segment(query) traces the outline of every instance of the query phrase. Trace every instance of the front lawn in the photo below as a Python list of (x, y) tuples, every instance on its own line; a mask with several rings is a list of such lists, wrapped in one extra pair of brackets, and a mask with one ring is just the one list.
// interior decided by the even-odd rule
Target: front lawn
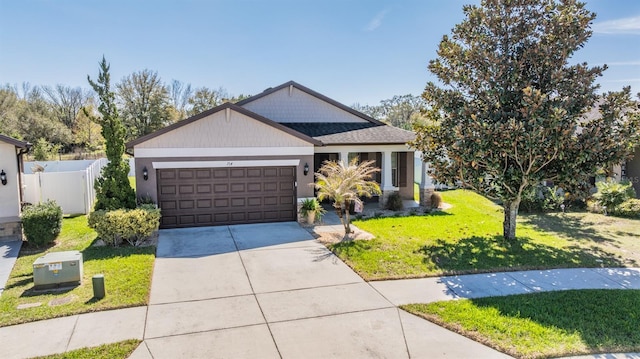
[[(54, 247), (40, 250), (28, 247), (25, 243), (22, 249), (0, 299), (0, 326), (4, 326), (26, 322), (88, 312), (144, 305), (148, 302), (152, 271), (155, 255), (155, 247), (91, 247), (96, 235), (95, 231), (88, 227), (86, 215), (63, 219), (62, 231), (58, 238)], [(78, 250), (83, 253), (84, 267), (82, 285), (67, 290), (43, 292), (33, 290), (33, 261), (51, 251), (66, 251), (68, 250)], [(92, 277), (97, 274), (104, 274), (106, 294), (105, 298), (98, 300), (93, 299)]]
[(124, 359), (128, 358), (141, 342), (140, 340), (128, 340), (126, 341), (111, 344), (107, 344), (96, 347), (79, 349), (60, 354), (56, 354), (52, 355), (34, 358), (32, 359), (93, 359), (97, 358), (104, 359)]
[(540, 358), (601, 353), (634, 352), (640, 351), (640, 290), (581, 290), (553, 292), (439, 302), (427, 304), (414, 304), (403, 306), (403, 309), (513, 356), (521, 358)]
[(337, 255), (367, 280), (391, 279), (508, 270), (579, 267), (616, 267), (637, 265), (640, 261), (640, 220), (623, 219), (587, 213), (550, 214), (544, 215), (521, 215), (518, 219), (518, 241), (514, 244), (507, 243), (501, 235), (503, 215), (502, 208), (481, 196), (469, 191), (457, 190), (441, 192), (444, 202), (451, 204), (452, 208), (434, 214), (418, 216), (377, 218), (352, 222), (358, 227), (373, 234), (375, 239), (368, 241), (354, 241), (335, 244), (330, 247)]

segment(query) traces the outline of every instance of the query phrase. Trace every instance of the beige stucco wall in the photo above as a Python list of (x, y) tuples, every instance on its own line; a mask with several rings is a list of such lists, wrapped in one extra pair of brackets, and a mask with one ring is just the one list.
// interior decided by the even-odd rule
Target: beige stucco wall
[(16, 149), (14, 145), (0, 142), (0, 170), (4, 170), (7, 175), (7, 185), (0, 184), (0, 218), (5, 218), (18, 217), (20, 213), (19, 184), (18, 162), (16, 154)]
[(227, 119), (227, 110), (220, 111), (139, 144), (135, 148), (201, 148), (214, 147), (221, 148), (228, 147), (232, 148), (243, 147), (281, 147), (312, 146), (310, 143), (266, 124), (229, 109)]
[[(157, 203), (157, 186), (156, 171), (153, 166), (153, 162), (173, 162), (180, 161), (188, 164), (189, 161), (224, 161), (263, 160), (299, 160), (299, 164), (297, 167), (297, 198), (313, 197), (313, 188), (311, 184), (313, 181), (313, 155), (302, 156), (264, 156), (210, 157), (172, 158), (167, 157), (161, 158), (135, 158), (136, 192), (137, 196), (150, 197), (153, 201)], [(143, 180), (142, 171), (145, 166), (149, 173), (149, 177), (147, 181)], [(307, 176), (304, 175), (304, 164), (309, 164), (310, 170)]]
[(367, 121), (344, 110), (294, 87), (287, 87), (280, 90), (245, 104), (243, 107), (251, 111), (278, 122), (367, 122)]

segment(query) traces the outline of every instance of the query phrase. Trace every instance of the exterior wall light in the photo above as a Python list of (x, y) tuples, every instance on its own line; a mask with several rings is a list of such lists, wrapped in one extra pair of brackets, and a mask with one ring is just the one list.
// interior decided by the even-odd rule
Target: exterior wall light
[(304, 175), (307, 176), (309, 172), (309, 167), (308, 163), (305, 163), (303, 171)]
[(4, 170), (1, 170), (0, 175), (0, 180), (3, 186), (7, 184), (7, 176)]
[(143, 178), (145, 181), (148, 180), (148, 171), (146, 166), (145, 166), (142, 171), (143, 177)]

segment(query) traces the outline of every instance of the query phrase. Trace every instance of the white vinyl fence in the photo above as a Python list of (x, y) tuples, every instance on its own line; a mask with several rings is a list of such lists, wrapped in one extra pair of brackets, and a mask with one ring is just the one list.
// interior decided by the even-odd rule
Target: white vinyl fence
[[(101, 168), (107, 164), (107, 160), (103, 158), (98, 160), (63, 161), (25, 162), (23, 175), (24, 201), (33, 204), (49, 200), (55, 200), (61, 207), (64, 214), (88, 214), (93, 208), (95, 197), (94, 182), (101, 174)], [(32, 171), (38, 166), (45, 167), (43, 172)]]

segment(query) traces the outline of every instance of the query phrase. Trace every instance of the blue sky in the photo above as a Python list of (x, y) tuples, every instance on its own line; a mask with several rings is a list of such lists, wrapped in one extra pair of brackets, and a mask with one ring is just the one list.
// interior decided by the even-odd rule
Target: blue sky
[[(0, 0), (0, 84), (20, 84), (25, 81), (35, 85), (54, 85), (58, 83), (89, 88), (86, 76), (97, 77), (99, 59), (104, 55), (111, 64), (112, 79), (115, 83), (124, 76), (146, 68), (157, 71), (165, 83), (175, 79), (195, 86), (224, 87), (232, 94), (256, 94), (269, 87), (293, 80), (346, 104), (377, 104), (380, 100), (407, 93), (420, 94), (428, 80), (435, 80), (427, 69), (428, 61), (436, 57), (436, 50), (441, 37), (462, 20), (462, 4), (479, 2), (474, 0), (412, 0), (392, 1), (370, 0), (243, 0), (211, 1), (197, 0), (177, 1), (101, 0)], [(586, 46), (575, 55), (575, 61), (585, 61), (592, 65), (607, 63), (610, 67), (599, 81), (603, 90), (618, 90), (629, 84), (634, 92), (640, 92), (640, 0), (586, 0), (588, 9), (599, 14), (593, 26), (594, 34)]]

